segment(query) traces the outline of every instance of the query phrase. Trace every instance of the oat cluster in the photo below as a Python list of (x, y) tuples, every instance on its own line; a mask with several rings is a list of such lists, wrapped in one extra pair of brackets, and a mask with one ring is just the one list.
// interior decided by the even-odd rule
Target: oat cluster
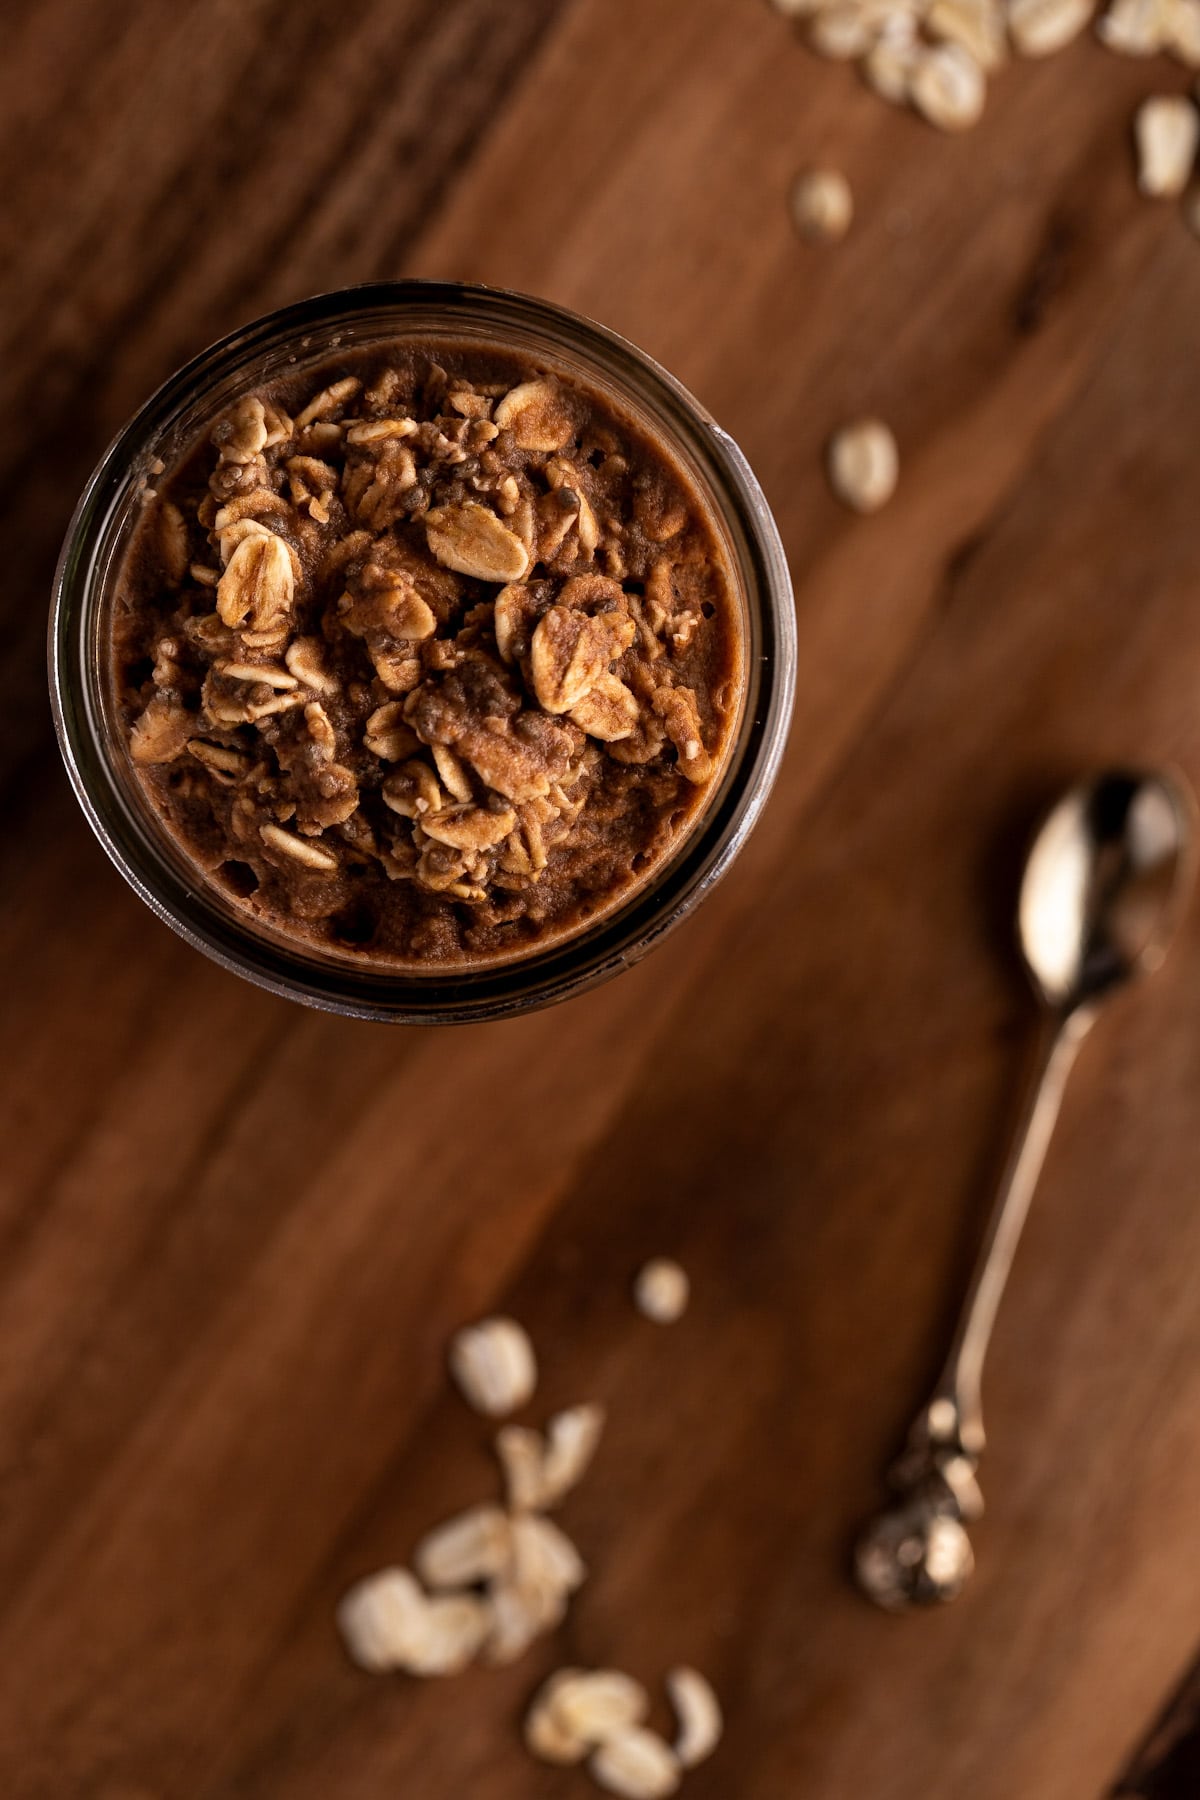
[(643, 1685), (621, 1670), (562, 1668), (543, 1684), (526, 1715), (525, 1742), (538, 1760), (564, 1765), (585, 1762), (596, 1785), (627, 1800), (660, 1800), (677, 1792), (683, 1772), (709, 1758), (724, 1729), (720, 1707), (709, 1681), (697, 1671), (684, 1665), (669, 1672), (665, 1683), (678, 1725), (672, 1743), (646, 1724), (651, 1699)]
[[(388, 1567), (363, 1579), (343, 1598), (338, 1617), (344, 1640), (355, 1662), (374, 1673), (397, 1669), (421, 1677), (459, 1673), (477, 1659), (498, 1666), (516, 1661), (535, 1639), (562, 1623), (571, 1596), (586, 1580), (586, 1566), (571, 1540), (548, 1515), (582, 1479), (596, 1452), (604, 1426), (604, 1409), (588, 1402), (557, 1413), (543, 1431), (508, 1425), (497, 1435), (496, 1451), (504, 1477), (505, 1503), (483, 1502), (427, 1532), (413, 1552), (412, 1568)], [(468, 1402), (486, 1416), (500, 1417), (527, 1403), (536, 1387), (536, 1359), (526, 1332), (512, 1319), (493, 1317), (458, 1333), (450, 1348), (451, 1372)]]
[[(985, 109), (987, 81), (1012, 57), (1041, 58), (1061, 50), (1092, 25), (1100, 41), (1116, 53), (1141, 59), (1164, 53), (1190, 69), (1200, 69), (1200, 0), (1112, 0), (1098, 7), (1095, 0), (771, 0), (777, 11), (802, 23), (810, 47), (827, 58), (857, 62), (867, 83), (890, 104), (911, 107), (944, 131), (960, 131), (975, 125)], [(1139, 188), (1149, 196), (1172, 196), (1184, 193), (1196, 172), (1198, 112), (1193, 98), (1165, 95), (1145, 102), (1135, 121)], [(813, 241), (832, 241), (845, 233), (852, 213), (850, 190), (837, 170), (799, 176), (793, 192), (793, 212), (800, 234)], [(1193, 228), (1200, 232), (1200, 185), (1189, 196), (1184, 213)]]
[[(1095, 0), (770, 0), (776, 10), (802, 23), (810, 47), (828, 58), (857, 61), (868, 84), (891, 104), (909, 105), (943, 130), (962, 130), (976, 123), (984, 110), (987, 78), (1012, 56), (1043, 57), (1063, 48), (1095, 21), (1096, 36), (1113, 51), (1137, 58), (1166, 53), (1190, 68), (1200, 68), (1200, 0), (1113, 0), (1098, 14)], [(1200, 181), (1196, 180), (1200, 132), (1200, 83), (1193, 95), (1154, 96), (1141, 103), (1133, 130), (1139, 191), (1151, 198), (1184, 196), (1184, 220), (1200, 237)], [(883, 420), (868, 418), (847, 423), (834, 432), (827, 445), (827, 473), (834, 495), (855, 512), (873, 513), (889, 501), (900, 477), (896, 438)], [(791, 188), (791, 213), (799, 236), (813, 244), (833, 244), (845, 237), (854, 217), (853, 191), (841, 171), (827, 166), (802, 169)]]
[[(393, 1565), (359, 1580), (339, 1603), (338, 1624), (350, 1657), (369, 1673), (400, 1671), (422, 1678), (459, 1674), (476, 1661), (498, 1666), (516, 1661), (536, 1639), (560, 1625), (588, 1572), (578, 1549), (549, 1515), (575, 1488), (592, 1463), (606, 1423), (603, 1407), (587, 1402), (554, 1414), (543, 1431), (509, 1422), (498, 1431), (494, 1446), (503, 1476), (504, 1499), (477, 1504), (426, 1533), (413, 1552), (411, 1568)], [(670, 1740), (650, 1725), (651, 1698), (641, 1683), (621, 1670), (562, 1668), (541, 1686), (527, 1712), (523, 1734), (530, 1753), (546, 1763), (585, 1764), (596, 1785), (626, 1800), (656, 1800), (676, 1793), (684, 1772), (711, 1756), (723, 1732), (721, 1709), (711, 1685), (697, 1670), (684, 1666), (669, 1671), (665, 1684), (677, 1725)], [(500, 1315), (459, 1330), (448, 1348), (450, 1371), (465, 1400), (486, 1418), (504, 1417), (530, 1402), (537, 1388), (537, 1361), (529, 1336), (517, 1321)], [(687, 1273), (675, 1262), (655, 1258), (641, 1269), (634, 1293), (641, 1311), (664, 1324), (680, 1318), (688, 1299)]]
[(891, 104), (910, 105), (942, 130), (962, 130), (976, 124), (984, 109), (987, 79), (1011, 57), (1040, 58), (1063, 49), (1095, 20), (1096, 35), (1113, 51), (1141, 58), (1164, 52), (1191, 68), (1200, 68), (1200, 0), (1114, 0), (1098, 14), (1095, 0), (772, 0), (778, 11), (803, 22), (810, 47), (828, 58), (857, 61), (868, 84)]

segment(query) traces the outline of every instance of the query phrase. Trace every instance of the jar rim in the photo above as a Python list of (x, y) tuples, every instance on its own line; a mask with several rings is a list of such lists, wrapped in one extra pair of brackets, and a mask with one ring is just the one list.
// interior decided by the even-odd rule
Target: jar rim
[[(728, 868), (757, 820), (782, 758), (795, 689), (795, 624), (789, 574), (778, 532), (757, 480), (736, 443), (673, 375), (620, 334), (551, 301), (478, 284), (406, 280), (368, 283), (316, 295), (265, 314), (223, 336), (171, 374), (116, 434), (84, 488), (66, 535), (54, 583), (48, 646), (51, 699), (58, 740), (76, 796), (106, 853), (155, 914), (209, 958), (270, 991), (345, 1015), (410, 1023), (479, 1020), (530, 1010), (582, 991), (638, 960), (707, 894)], [(340, 342), (327, 336), (338, 328), (372, 342), (419, 331), (469, 332), (511, 345), (514, 331), (553, 357), (555, 338), (564, 337), (585, 366), (614, 379), (673, 428), (673, 449), (684, 448), (735, 554), (735, 573), (759, 640), (752, 672), (757, 692), (746, 744), (731, 754), (720, 794), (704, 809), (662, 871), (597, 920), (518, 957), (419, 971), (324, 956), (298, 939), (261, 935), (169, 867), (165, 830), (141, 830), (103, 746), (95, 622), (112, 578), (114, 521), (154, 472), (153, 457), (174, 430), (186, 442), (188, 418), (211, 414), (213, 393), (265, 354), (295, 347), (325, 355)], [(441, 324), (416, 321), (424, 314), (436, 314)]]

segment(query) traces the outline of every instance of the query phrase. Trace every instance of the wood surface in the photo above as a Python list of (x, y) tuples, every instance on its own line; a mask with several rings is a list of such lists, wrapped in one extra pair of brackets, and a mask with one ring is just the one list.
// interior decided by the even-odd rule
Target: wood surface
[[(1200, 1626), (1200, 908), (1162, 975), (1116, 1002), (1080, 1058), (990, 1359), (978, 1577), (965, 1600), (935, 1617), (884, 1618), (847, 1583), (846, 1550), (940, 1356), (1030, 1041), (1032, 1014), (1008, 928), (1025, 830), (1057, 785), (1097, 764), (1172, 759), (1200, 781), (1200, 607), (1197, 603), (1200, 251), (1173, 209), (1135, 196), (1128, 121), (1143, 94), (1185, 86), (1178, 69), (1118, 60), (1089, 42), (1002, 75), (979, 130), (952, 140), (884, 106), (845, 68), (815, 61), (760, 0), (368, 0), (339, 10), (285, 0), (48, 0), (9, 12), (0, 72), (3, 856), (3, 1139), (0, 1261), (0, 1790), (7, 1800), (536, 1800), (588, 1794), (584, 1775), (533, 1765), (518, 1742), (521, 1707), (551, 1667), (614, 1662), (652, 1681), (681, 1659), (711, 1674), (729, 1715), (718, 1756), (686, 1779), (691, 1800), (1094, 1800), (1112, 1789), (1194, 1654)], [(154, 921), (106, 863), (66, 790), (46, 712), (41, 648), (51, 567), (78, 489), (114, 428), (183, 357), (263, 309), (326, 287), (399, 274), (479, 278), (548, 295), (626, 332), (678, 373), (742, 442), (776, 511), (795, 574), (800, 643), (798, 710), (784, 774), (758, 833), (722, 889), (648, 963), (582, 1000), (516, 1023), (444, 1032), (349, 1024), (267, 997), (207, 963)], [(535, 1419), (563, 1401), (602, 1399), (611, 1422), (596, 1468), (562, 1515), (593, 1569), (564, 1629), (513, 1669), (424, 1686), (353, 1671), (332, 1626), (344, 1587), (495, 1484), (486, 1428), (448, 1391), (442, 1353), (455, 1326), (496, 1307), (528, 1324), (543, 1362)], [(863, 409), (888, 418), (902, 445), (899, 494), (870, 522), (839, 509), (819, 471), (826, 433)], [(858, 200), (853, 234), (833, 252), (799, 245), (786, 216), (789, 178), (814, 158), (844, 167)], [(694, 1305), (669, 1332), (638, 1319), (627, 1295), (638, 1262), (665, 1251), (691, 1271)]]
[(1141, 1800), (1183, 1800), (1200, 1792), (1200, 1665), (1195, 1665), (1171, 1700), (1162, 1718), (1157, 1721), (1132, 1761), (1116, 1791), (1118, 1796), (1137, 1796)]

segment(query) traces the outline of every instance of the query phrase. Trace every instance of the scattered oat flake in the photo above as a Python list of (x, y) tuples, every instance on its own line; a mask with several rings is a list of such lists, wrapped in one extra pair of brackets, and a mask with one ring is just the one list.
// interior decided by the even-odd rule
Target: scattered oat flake
[(606, 1419), (605, 1408), (595, 1403), (583, 1403), (555, 1414), (547, 1424), (545, 1453), (542, 1468), (542, 1507), (554, 1507), (578, 1484), (592, 1461), (602, 1435)]
[(544, 1505), (544, 1479), (543, 1474), (545, 1447), (541, 1434), (529, 1428), (512, 1425), (503, 1427), (497, 1435), (495, 1446), (503, 1474), (509, 1506), (516, 1513), (536, 1510)]
[(867, 418), (849, 424), (836, 432), (829, 445), (828, 466), (831, 485), (837, 497), (856, 511), (866, 514), (879, 510), (893, 495), (898, 481), (899, 461), (895, 437), (887, 425), (875, 418)]
[(576, 1762), (590, 1750), (589, 1770), (600, 1786), (615, 1794), (650, 1799), (675, 1792), (683, 1769), (695, 1766), (712, 1754), (722, 1734), (722, 1712), (710, 1682), (696, 1670), (685, 1666), (672, 1669), (665, 1682), (678, 1722), (678, 1735), (674, 1748), (644, 1726), (650, 1699), (641, 1683), (619, 1670), (560, 1669), (542, 1685), (530, 1706), (525, 1723), (525, 1741), (532, 1754), (546, 1761), (564, 1764)]
[(1190, 69), (1200, 69), (1200, 0), (1167, 0), (1164, 24), (1164, 43), (1169, 52)]
[(846, 234), (853, 218), (853, 196), (849, 182), (841, 172), (827, 167), (803, 171), (797, 178), (792, 188), (792, 214), (799, 234), (807, 241), (814, 243), (831, 243), (841, 240)]
[(517, 1661), (537, 1638), (556, 1628), (565, 1616), (569, 1597), (568, 1591), (560, 1587), (522, 1585), (509, 1575), (491, 1584), (486, 1601), (489, 1611), (489, 1629), (483, 1656), (491, 1666), (504, 1666)]
[(921, 51), (911, 18), (907, 14), (891, 16), (862, 65), (862, 71), (868, 83), (879, 96), (896, 106), (908, 101), (910, 82)]
[(565, 1616), (570, 1595), (585, 1580), (586, 1568), (573, 1543), (549, 1520), (534, 1512), (516, 1515), (511, 1522), (512, 1555), (506, 1568), (491, 1582), (486, 1595), (489, 1623), (484, 1658), (493, 1665), (514, 1662), (535, 1638), (555, 1628)]
[(1005, 16), (996, 0), (933, 0), (924, 16), (923, 23), (928, 34), (941, 42), (960, 45), (986, 72), (995, 71), (1007, 58)]
[(556, 1524), (539, 1514), (533, 1513), (515, 1518), (511, 1523), (512, 1578), (516, 1585), (532, 1592), (546, 1592), (555, 1596), (568, 1594), (582, 1585), (587, 1573), (586, 1567), (574, 1544)]
[(1113, 0), (1107, 11), (1097, 21), (1096, 32), (1102, 42), (1114, 52), (1132, 57), (1146, 57), (1154, 55), (1164, 46), (1164, 17), (1162, 0)]
[(1047, 56), (1063, 48), (1086, 28), (1095, 10), (1095, 0), (1008, 0), (1008, 31), (1015, 49), (1024, 57), (1035, 58)]
[(602, 1744), (616, 1734), (641, 1725), (649, 1710), (649, 1696), (641, 1684), (621, 1670), (599, 1670), (562, 1674), (546, 1686), (546, 1703), (566, 1730), (588, 1749)]
[(375, 1673), (401, 1667), (424, 1630), (425, 1598), (413, 1577), (403, 1568), (387, 1568), (363, 1579), (348, 1591), (338, 1607), (337, 1621), (350, 1658), (361, 1667)]
[(545, 1436), (528, 1428), (507, 1425), (496, 1436), (496, 1451), (504, 1474), (509, 1506), (514, 1514), (547, 1510), (557, 1506), (582, 1478), (595, 1453), (605, 1422), (605, 1408), (593, 1403), (584, 1403), (556, 1414), (547, 1424)]
[(704, 1676), (694, 1669), (683, 1666), (670, 1671), (666, 1678), (667, 1690), (678, 1720), (679, 1728), (673, 1751), (683, 1768), (691, 1768), (708, 1758), (716, 1747), (723, 1731), (723, 1721), (719, 1704), (713, 1688)]
[(563, 1669), (550, 1678), (536, 1696), (526, 1715), (524, 1725), (524, 1740), (531, 1754), (539, 1760), (556, 1764), (567, 1765), (581, 1762), (590, 1748), (587, 1741), (583, 1740), (558, 1717), (553, 1704), (554, 1694), (562, 1684), (585, 1672), (573, 1669)]
[(512, 1554), (512, 1536), (510, 1522), (505, 1512), (496, 1505), (478, 1505), (456, 1516), (427, 1534), (417, 1547), (413, 1559), (418, 1574), (430, 1588), (442, 1590), (464, 1587), (494, 1577), (506, 1567)]
[(940, 44), (919, 53), (909, 84), (909, 94), (914, 105), (930, 123), (945, 131), (964, 130), (977, 123), (984, 109), (986, 85), (980, 66), (970, 54), (958, 44)]
[(1138, 110), (1134, 121), (1138, 158), (1138, 183), (1141, 193), (1151, 197), (1177, 196), (1185, 191), (1195, 168), (1197, 148), (1200, 143), (1200, 115), (1195, 104), (1186, 96), (1162, 96), (1146, 100)]
[(539, 1690), (529, 1708), (525, 1723), (525, 1740), (532, 1753), (543, 1760), (561, 1763), (574, 1763), (613, 1736), (641, 1725), (649, 1709), (649, 1696), (639, 1682), (620, 1671), (564, 1668), (552, 1675)]
[(854, 60), (864, 55), (870, 48), (875, 36), (875, 28), (866, 10), (852, 0), (833, 0), (832, 4), (823, 5), (812, 17), (808, 30), (808, 43), (819, 54), (832, 60)]
[(490, 1612), (485, 1602), (473, 1594), (456, 1594), (426, 1600), (417, 1629), (399, 1666), (408, 1673), (424, 1677), (448, 1676), (460, 1673), (468, 1667), (482, 1647), (490, 1628)]
[(644, 1728), (632, 1728), (612, 1736), (594, 1752), (588, 1763), (589, 1772), (600, 1787), (627, 1800), (659, 1800), (676, 1792), (680, 1779), (680, 1766), (670, 1746), (655, 1733)]
[(452, 1373), (465, 1399), (480, 1413), (497, 1417), (516, 1411), (532, 1397), (537, 1379), (536, 1362), (531, 1342), (523, 1328), (511, 1318), (495, 1317), (459, 1331), (451, 1342), (449, 1357)]
[(677, 1323), (686, 1310), (690, 1295), (690, 1282), (685, 1270), (675, 1261), (665, 1258), (656, 1258), (645, 1264), (635, 1278), (634, 1293), (636, 1305), (643, 1316), (659, 1324)]

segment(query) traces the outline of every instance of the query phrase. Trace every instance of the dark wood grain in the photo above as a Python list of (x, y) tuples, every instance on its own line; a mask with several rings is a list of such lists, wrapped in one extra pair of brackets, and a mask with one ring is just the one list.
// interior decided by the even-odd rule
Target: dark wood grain
[(1139, 1750), (1115, 1791), (1115, 1796), (1136, 1796), (1140, 1800), (1181, 1800), (1200, 1791), (1200, 1664), (1190, 1672)]
[[(515, 1730), (527, 1694), (558, 1661), (617, 1662), (652, 1680), (681, 1658), (708, 1669), (727, 1702), (727, 1740), (685, 1788), (694, 1799), (1091, 1800), (1111, 1789), (1195, 1650), (1200, 1608), (1200, 1338), (1193, 1273), (1200, 1264), (1200, 920), (1194, 911), (1166, 974), (1119, 1002), (1082, 1057), (989, 1364), (987, 1498), (975, 1587), (944, 1615), (899, 1621), (874, 1614), (846, 1582), (846, 1547), (939, 1356), (1032, 1025), (1007, 929), (1024, 831), (1055, 785), (1097, 762), (1172, 759), (1200, 781), (1194, 465), (1200, 417), (1200, 255), (1173, 212), (1136, 199), (1126, 132), (1135, 100), (1179, 73), (1116, 60), (1089, 44), (1002, 76), (978, 132), (945, 140), (805, 54), (779, 19), (751, 0), (640, 7), (635, 0), (370, 0), (344, 12), (258, 0), (159, 7), (48, 0), (12, 25), (0, 79), (0, 380), (6, 581), (1, 596), (4, 1147), (0, 1179), (0, 1785), (6, 1800), (375, 1800), (384, 1793), (522, 1800), (589, 1792), (583, 1777), (530, 1764)], [(801, 697), (785, 772), (763, 823), (729, 881), (651, 961), (587, 998), (521, 1022), (453, 1032), (376, 1029), (303, 1012), (219, 973), (151, 920), (106, 864), (72, 805), (50, 742), (40, 658), (49, 570), (78, 488), (112, 430), (176, 361), (256, 311), (325, 286), (396, 273), (481, 278), (544, 293), (621, 328), (676, 370), (743, 442), (776, 507), (797, 582)], [(563, 1515), (594, 1570), (563, 1631), (514, 1669), (425, 1686), (365, 1678), (344, 1662), (331, 1619), (344, 1586), (494, 1482), (485, 1431), (446, 1390), (441, 1351), (456, 1323), (498, 1305), (528, 1322), (545, 1370), (537, 1407), (596, 1396), (612, 1418), (596, 1471)], [(894, 423), (904, 465), (895, 503), (865, 523), (835, 506), (818, 471), (827, 431), (864, 407)], [(784, 200), (795, 167), (821, 155), (846, 168), (858, 198), (854, 233), (832, 254), (795, 243)], [(630, 1273), (659, 1250), (688, 1265), (696, 1297), (685, 1324), (657, 1332), (630, 1309)]]

